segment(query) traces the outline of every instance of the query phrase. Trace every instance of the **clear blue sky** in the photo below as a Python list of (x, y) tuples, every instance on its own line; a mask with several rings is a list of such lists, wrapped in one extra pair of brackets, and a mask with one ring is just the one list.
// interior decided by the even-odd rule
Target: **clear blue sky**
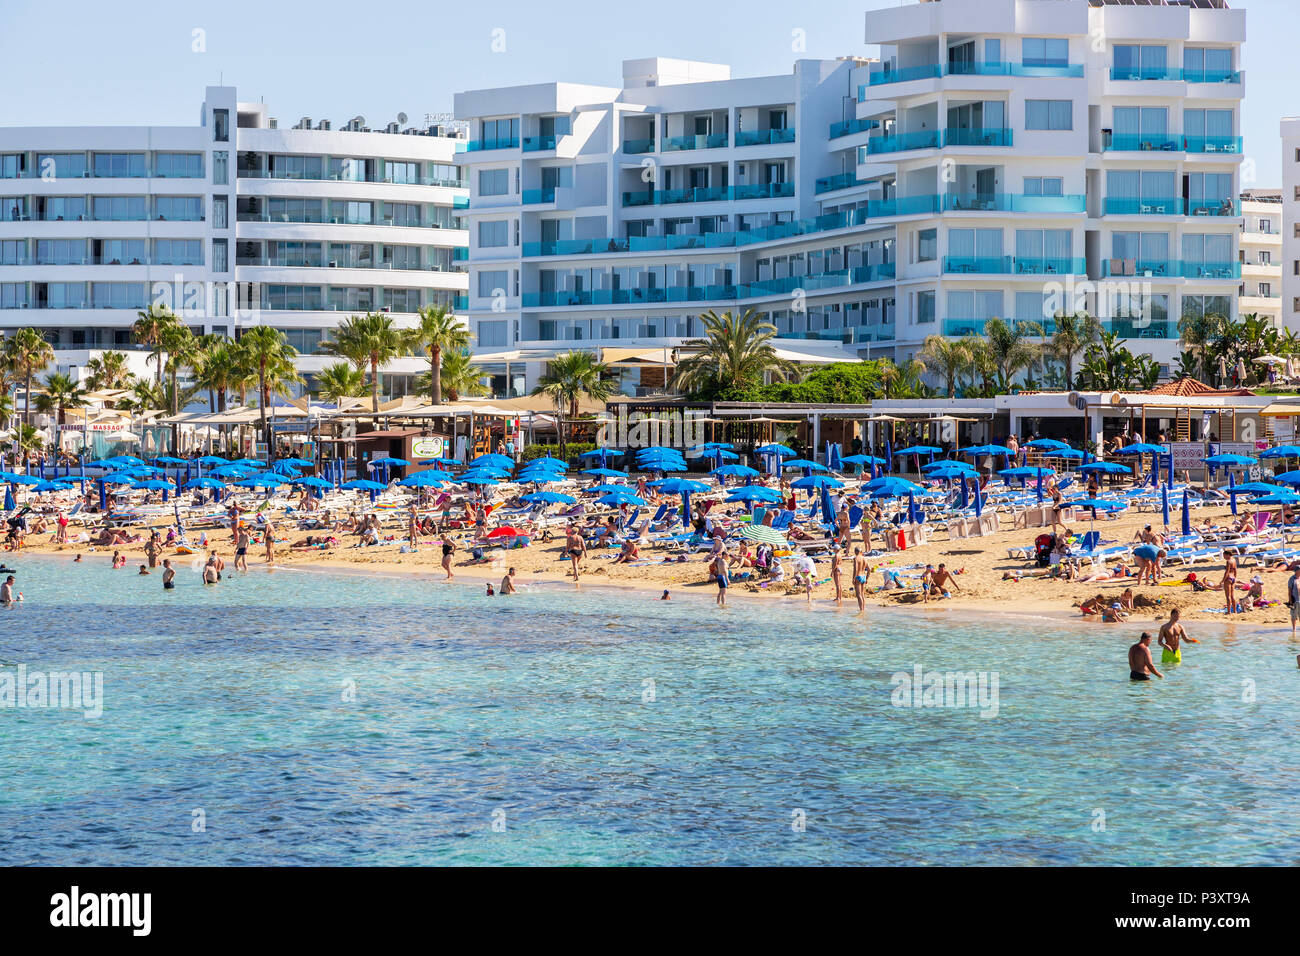
[[(456, 5), (455, 20), (442, 19), (441, 4), (273, 0), (223, 0), (222, 4), (133, 0), (125, 4), (70, 0), (0, 0), (0, 63), (4, 63), (5, 87), (0, 99), (0, 125), (188, 124), (195, 122), (204, 85), (237, 85), (243, 100), (266, 100), (274, 116), (289, 124), (304, 115), (341, 122), (358, 114), (377, 125), (405, 112), (415, 122), (428, 113), (449, 112), (455, 91), (553, 80), (618, 85), (623, 59), (658, 55), (729, 63), (739, 77), (786, 71), (795, 58), (875, 54), (864, 42), (864, 11), (896, 5), (895, 0), (869, 0), (793, 5), (787, 0), (756, 0), (741, 6), (692, 0), (663, 0), (647, 8), (598, 0), (506, 0)], [(1300, 6), (1297, 0), (1237, 0), (1231, 5), (1248, 10), (1246, 152), (1256, 165), (1256, 186), (1280, 185), (1279, 117), (1300, 112), (1296, 35)], [(191, 50), (195, 29), (205, 30), (206, 53)], [(792, 52), (794, 30), (804, 30), (806, 53)], [(505, 52), (493, 52), (493, 31), (504, 30)]]

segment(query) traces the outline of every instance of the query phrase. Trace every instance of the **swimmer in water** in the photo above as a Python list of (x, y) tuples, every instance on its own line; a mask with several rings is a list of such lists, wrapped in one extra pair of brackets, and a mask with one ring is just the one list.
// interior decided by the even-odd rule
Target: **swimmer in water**
[(15, 603), (15, 599), (14, 589), (15, 577), (10, 574), (0, 586), (0, 606), (8, 606)]
[(162, 579), (163, 589), (174, 589), (175, 585), (174, 581), (176, 573), (172, 567), (170, 559), (164, 559), (163, 564), (164, 571)]
[(1155, 668), (1150, 651), (1151, 635), (1147, 632), (1142, 632), (1138, 642), (1130, 647), (1128, 651), (1128, 660), (1130, 668), (1130, 679), (1137, 681), (1149, 681), (1151, 674), (1162, 679), (1164, 675)]
[(506, 575), (502, 580), (499, 591), (501, 595), (509, 595), (517, 593), (514, 583), (514, 579), (517, 572), (515, 568), (511, 566)]

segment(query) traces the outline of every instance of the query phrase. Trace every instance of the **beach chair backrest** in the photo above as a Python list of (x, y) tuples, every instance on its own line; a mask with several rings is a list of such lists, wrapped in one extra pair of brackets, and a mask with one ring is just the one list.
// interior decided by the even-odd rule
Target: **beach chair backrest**
[(652, 518), (651, 522), (656, 524), (661, 521), (668, 510), (669, 504), (665, 502), (661, 504)]
[(850, 528), (856, 528), (860, 522), (864, 511), (862, 507), (854, 505), (849, 509), (849, 524)]
[(1254, 526), (1256, 534), (1263, 531), (1267, 524), (1270, 517), (1270, 512), (1262, 511), (1254, 514)]
[(1096, 548), (1100, 539), (1100, 532), (1090, 531), (1083, 535), (1080, 541), (1080, 549), (1088, 553)]
[(784, 511), (773, 520), (771, 527), (775, 530), (781, 530), (789, 526), (793, 520), (795, 514), (791, 511)]
[(624, 524), (624, 528), (627, 529), (634, 528), (637, 520), (640, 515), (640, 509), (638, 506), (630, 515)]
[(751, 524), (756, 525), (761, 525), (766, 514), (766, 509), (760, 506), (754, 506), (751, 518)]

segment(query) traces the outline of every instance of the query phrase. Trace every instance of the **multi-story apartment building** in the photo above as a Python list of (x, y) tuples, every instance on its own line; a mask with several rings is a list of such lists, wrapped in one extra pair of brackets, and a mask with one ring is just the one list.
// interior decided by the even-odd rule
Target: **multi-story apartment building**
[(1287, 328), (1300, 331), (1300, 117), (1286, 117), (1281, 120), (1283, 186), (1281, 195), (1282, 201), (1282, 323)]
[[(300, 368), (309, 375), (331, 360), (319, 353), (319, 343), (348, 314), (383, 310), (409, 326), (420, 305), (463, 303), (467, 279), (462, 267), (466, 235), (458, 219), (467, 201), (456, 160), (464, 141), (442, 127), (369, 129), (358, 116), (339, 129), (304, 118), (286, 129), (268, 115), (265, 103), (240, 103), (232, 87), (208, 87), (197, 126), (179, 127), (0, 128), (0, 333), (22, 325), (38, 328), (54, 346), (59, 365), (76, 367), (97, 349), (133, 347), (130, 329), (138, 311), (157, 301), (170, 306), (198, 333), (238, 334), (258, 323), (281, 329), (301, 354)], [(413, 359), (391, 371), (415, 374), (423, 364)]]
[(864, 356), (911, 357), (930, 334), (957, 336), (980, 330), (989, 317), (1036, 322), (1050, 335), (1055, 311), (1084, 307), (1165, 364), (1176, 357), (1178, 316), (1212, 311), (1235, 317), (1239, 281), (1240, 46), (1245, 37), (1244, 15), (1215, 0), (1140, 5), (1083, 0), (925, 0), (867, 14), (865, 40), (880, 46), (880, 60), (797, 61), (791, 75), (732, 80), (724, 66), (664, 60), (626, 62), (621, 89), (550, 84), (460, 94), (455, 113), (470, 123), (470, 320), (480, 348), (535, 361), (572, 346), (667, 350), (699, 332), (698, 314), (707, 309), (757, 309), (772, 321), (787, 348), (839, 348)]
[(1276, 327), (1282, 328), (1282, 290), (1283, 198), (1280, 189), (1248, 189), (1242, 193), (1242, 220), (1239, 254), (1242, 276), (1238, 300), (1239, 315), (1257, 314), (1268, 319)]

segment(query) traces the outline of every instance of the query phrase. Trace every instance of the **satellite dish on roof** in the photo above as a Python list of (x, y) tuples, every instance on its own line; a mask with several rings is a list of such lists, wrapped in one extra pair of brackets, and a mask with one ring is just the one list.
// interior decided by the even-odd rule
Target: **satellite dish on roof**
[(403, 112), (399, 112), (397, 115), (397, 122), (400, 124), (405, 124), (408, 120), (407, 114)]

